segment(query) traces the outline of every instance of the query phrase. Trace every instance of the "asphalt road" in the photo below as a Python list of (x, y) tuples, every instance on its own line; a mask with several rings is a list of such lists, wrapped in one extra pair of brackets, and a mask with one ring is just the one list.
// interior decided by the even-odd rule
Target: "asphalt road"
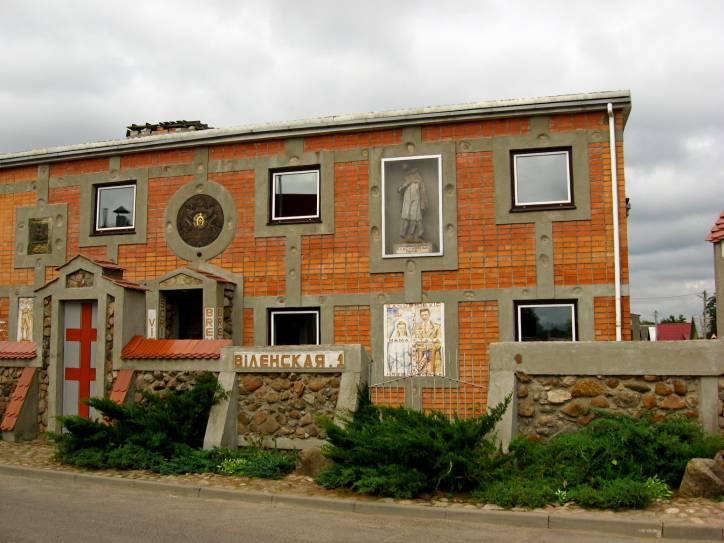
[(51, 542), (95, 543), (134, 542), (174, 543), (193, 542), (306, 542), (315, 543), (338, 542), (433, 542), (437, 541), (506, 543), (511, 542), (641, 542), (652, 540), (601, 534), (511, 527), (467, 522), (433, 520), (324, 511), (306, 508), (193, 497), (178, 497), (163, 492), (107, 485), (85, 485), (65, 480), (47, 480), (23, 476), (0, 474), (0, 543)]

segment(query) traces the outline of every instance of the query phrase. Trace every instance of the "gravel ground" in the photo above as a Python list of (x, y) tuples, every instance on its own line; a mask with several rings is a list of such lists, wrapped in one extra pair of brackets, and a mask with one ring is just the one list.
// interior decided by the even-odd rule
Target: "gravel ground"
[[(429, 499), (401, 500), (363, 496), (347, 491), (330, 491), (317, 486), (310, 477), (296, 474), (291, 474), (280, 480), (270, 480), (208, 474), (163, 475), (137, 470), (99, 470), (91, 472), (96, 475), (119, 478), (163, 481), (168, 483), (202, 485), (260, 492), (304, 495), (331, 498), (376, 501), (437, 507), (494, 510), (502, 509), (492, 504), (484, 505), (467, 502), (462, 498), (439, 496), (433, 496)], [(571, 504), (562, 507), (552, 506), (540, 510), (574, 515), (583, 512), (587, 515), (595, 515), (604, 518), (623, 518), (635, 520), (659, 520), (719, 526), (724, 527), (724, 503), (700, 498), (675, 498), (657, 502), (647, 509), (616, 512), (586, 510)], [(0, 464), (23, 466), (44, 469), (90, 473), (85, 470), (62, 464), (54, 459), (54, 445), (46, 441), (41, 440), (33, 442), (15, 443), (0, 441)]]

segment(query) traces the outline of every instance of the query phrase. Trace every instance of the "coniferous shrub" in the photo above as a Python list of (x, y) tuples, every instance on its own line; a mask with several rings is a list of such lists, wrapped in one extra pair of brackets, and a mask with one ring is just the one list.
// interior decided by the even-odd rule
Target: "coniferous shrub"
[(296, 455), (276, 450), (265, 450), (258, 446), (247, 447), (239, 450), (221, 449), (205, 450), (201, 449), (210, 409), (224, 394), (212, 373), (204, 373), (199, 376), (194, 387), (185, 391), (172, 391), (161, 395), (143, 391), (143, 401), (128, 405), (120, 405), (108, 399), (92, 398), (86, 402), (104, 415), (105, 423), (76, 416), (58, 417), (65, 431), (51, 436), (56, 441), (56, 456), (60, 461), (89, 469), (143, 469), (164, 474), (215, 472), (253, 477), (278, 478), (294, 469)]
[(334, 463), (317, 478), (318, 483), (328, 488), (347, 487), (360, 492), (397, 497), (413, 497), (423, 492), (435, 490), (466, 491), (476, 487), (496, 455), (496, 448), (492, 441), (486, 438), (507, 409), (510, 397), (486, 414), (473, 419), (450, 419), (443, 413), (435, 412), (428, 414), (408, 409), (374, 406), (370, 400), (367, 389), (363, 387), (359, 392), (358, 409), (349, 419), (344, 427), (338, 426), (328, 419), (320, 421), (327, 434), (328, 443), (322, 451)]
[(58, 417), (65, 431), (53, 436), (57, 446), (57, 457), (62, 461), (90, 468), (143, 466), (146, 470), (163, 459), (187, 455), (202, 444), (209, 413), (212, 406), (223, 394), (215, 376), (207, 372), (200, 375), (194, 387), (185, 391), (170, 391), (164, 394), (158, 394), (142, 391), (143, 401), (127, 405), (118, 404), (107, 398), (89, 398), (86, 403), (104, 415), (106, 423), (77, 416)]

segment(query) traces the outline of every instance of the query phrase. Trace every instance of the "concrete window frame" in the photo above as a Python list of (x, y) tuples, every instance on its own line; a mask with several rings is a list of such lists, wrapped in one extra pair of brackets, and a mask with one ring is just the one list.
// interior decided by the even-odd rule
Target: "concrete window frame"
[[(571, 157), (572, 151), (570, 147), (528, 150), (517, 150), (511, 151), (512, 195), (512, 212), (522, 210), (575, 208), (572, 175), (572, 162)], [(519, 170), (524, 171), (519, 159), (525, 158), (529, 160), (540, 159), (547, 157), (563, 157), (564, 171), (553, 172), (556, 184), (564, 185), (565, 198), (553, 199), (539, 199), (525, 200), (522, 196), (526, 187), (522, 184), (528, 181), (519, 174)], [(541, 160), (536, 160), (539, 164), (535, 167), (539, 170), (544, 170), (549, 165)]]
[[(285, 168), (270, 170), (270, 182), (269, 189), (270, 211), (269, 224), (287, 224), (296, 223), (321, 222), (321, 195), (320, 191), (321, 187), (321, 169), (319, 165), (296, 168)], [(282, 177), (299, 175), (303, 174), (314, 174), (314, 192), (316, 199), (315, 212), (310, 214), (300, 215), (283, 215), (283, 210), (277, 209), (277, 197), (282, 195), (277, 193), (278, 183)]]
[(269, 346), (276, 346), (275, 340), (276, 325), (275, 318), (279, 315), (313, 315), (314, 319), (316, 336), (316, 343), (303, 345), (321, 345), (320, 322), (320, 308), (295, 308), (293, 309), (269, 309), (269, 317), (268, 321), (269, 325)]
[[(442, 195), (443, 175), (443, 158), (441, 153), (421, 155), (381, 158), (381, 185), (382, 197), (381, 201), (382, 209), (381, 213), (382, 225), (382, 258), (415, 258), (431, 256), (442, 256), (444, 252), (443, 217), (443, 199)], [(403, 253), (397, 254), (389, 251), (388, 244), (389, 230), (386, 218), (389, 210), (387, 205), (389, 193), (394, 189), (389, 187), (393, 184), (387, 178), (388, 165), (401, 164), (413, 163), (417, 161), (432, 161), (436, 161), (435, 171), (437, 180), (431, 184), (435, 190), (434, 198), (438, 201), (436, 206), (430, 207), (430, 211), (434, 211), (437, 215), (436, 219), (437, 225), (436, 232), (438, 249), (430, 252), (418, 253)]]
[[(534, 300), (530, 301), (519, 301), (515, 302), (515, 314), (516, 328), (515, 335), (516, 341), (521, 342), (527, 341), (522, 338), (522, 309), (545, 308), (570, 308), (571, 326), (571, 335), (572, 339), (569, 341), (576, 342), (577, 340), (578, 329), (577, 322), (577, 304), (575, 300), (559, 300), (543, 301)], [(544, 340), (534, 340), (537, 341), (546, 341)]]
[[(94, 214), (93, 235), (120, 234), (126, 233), (131, 234), (135, 233), (135, 229), (137, 214), (137, 188), (135, 179), (118, 183), (111, 183), (97, 184), (93, 186), (94, 192)], [(131, 210), (132, 218), (130, 225), (124, 226), (107, 226), (103, 227), (99, 226), (102, 197), (103, 191), (109, 191), (132, 188), (132, 205), (133, 209)]]
[[(559, 133), (549, 132), (547, 123), (541, 123), (529, 135), (498, 137), (492, 139), (493, 165), (495, 184), (495, 212), (496, 224), (536, 223), (542, 220), (554, 222), (559, 221), (591, 220), (591, 183), (589, 169), (589, 144), (601, 138), (593, 132), (582, 131)], [(556, 205), (537, 207), (531, 206), (515, 209), (512, 184), (513, 179), (511, 153), (518, 152), (533, 153), (564, 149), (570, 149), (571, 194), (575, 205), (560, 206)]]

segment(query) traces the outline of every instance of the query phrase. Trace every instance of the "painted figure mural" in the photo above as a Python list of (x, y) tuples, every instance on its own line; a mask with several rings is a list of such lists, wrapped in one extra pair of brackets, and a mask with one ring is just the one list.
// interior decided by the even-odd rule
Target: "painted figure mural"
[(389, 304), (385, 306), (384, 323), (386, 334), (384, 376), (425, 376), (444, 375), (444, 308), (442, 303), (425, 303), (423, 304)]

